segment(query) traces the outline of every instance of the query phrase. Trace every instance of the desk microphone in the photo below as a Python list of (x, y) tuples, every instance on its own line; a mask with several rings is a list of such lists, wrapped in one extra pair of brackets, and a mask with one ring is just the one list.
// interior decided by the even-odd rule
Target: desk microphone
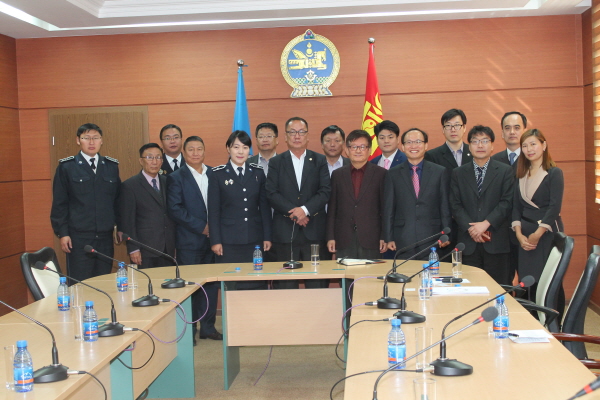
[[(394, 271), (394, 266), (384, 277), (383, 294), (382, 298), (377, 300), (377, 307), (381, 309), (398, 309), (402, 308), (401, 303), (398, 299), (388, 297), (388, 282), (387, 278), (392, 271)], [(448, 235), (444, 235), (438, 239), (436, 245), (441, 246), (441, 244), (449, 240)], [(403, 262), (404, 263), (412, 259), (417, 257), (421, 254), (430, 248), (425, 248), (408, 259)]]
[(180, 271), (179, 266), (175, 258), (165, 253), (151, 247), (145, 244), (135, 240), (125, 233), (122, 234), (125, 241), (130, 241), (150, 251), (160, 255), (174, 262), (176, 269), (176, 278), (167, 281), (161, 284), (162, 289), (181, 288), (186, 286), (186, 281), (180, 277)]
[(292, 234), (290, 244), (291, 255), (291, 259), (290, 261), (283, 264), (283, 268), (288, 269), (296, 269), (303, 268), (303, 264), (301, 262), (293, 260), (293, 241), (294, 229), (296, 225), (297, 217), (295, 216), (292, 218), (294, 222), (293, 223)]
[(151, 279), (146, 273), (139, 269), (129, 267), (129, 265), (121, 261), (115, 259), (99, 252), (90, 245), (84, 246), (84, 250), (88, 253), (96, 254), (119, 263), (121, 263), (126, 267), (143, 274), (148, 278), (148, 288), (149, 294), (138, 299), (132, 301), (132, 305), (137, 307), (152, 306), (158, 305), (160, 301), (158, 297), (153, 294), (153, 288), (152, 284)]
[(573, 396), (568, 399), (568, 400), (572, 400), (581, 397), (594, 391), (600, 388), (600, 378), (599, 376), (596, 380), (587, 385), (581, 390)]
[[(408, 324), (425, 322), (426, 318), (425, 316), (411, 311), (406, 311), (407, 303), (406, 305), (405, 293), (406, 281), (402, 287), (402, 296), (400, 302), (401, 306), (401, 310), (395, 313), (394, 316), (399, 319), (404, 323)], [(409, 277), (409, 281), (414, 277), (422, 273), (425, 269), (429, 269), (437, 263), (439, 266), (439, 262), (453, 254), (454, 252), (463, 251), (465, 247), (464, 243), (458, 243), (455, 249), (442, 257), (435, 263), (430, 264), (426, 267)]]
[[(98, 328), (98, 332), (100, 337), (107, 337), (116, 336), (124, 334), (124, 326), (117, 321), (116, 312), (113, 300), (109, 294), (104, 291), (100, 289), (61, 273), (50, 268), (45, 265), (42, 261), (35, 262), (34, 268), (41, 270), (46, 270), (54, 272), (60, 276), (68, 278), (72, 280), (106, 295), (109, 299), (111, 303), (111, 322), (104, 324)], [(77, 323), (76, 321), (73, 322)]]
[(58, 351), (55, 338), (51, 330), (45, 325), (20, 311), (1, 301), (0, 303), (44, 328), (49, 332), (52, 338), (52, 364), (41, 368), (35, 371), (33, 375), (34, 379), (34, 383), (47, 383), (61, 381), (67, 379), (68, 375), (67, 374), (68, 367), (60, 364), (59, 360)]
[(404, 360), (400, 363), (395, 364), (380, 374), (375, 382), (373, 394), (373, 400), (377, 400), (377, 387), (380, 380), (386, 373), (396, 368), (398, 364), (405, 363), (410, 360), (431, 349), (439, 344), (444, 344), (446, 340), (479, 323), (484, 321), (487, 322), (493, 321), (498, 315), (498, 310), (494, 307), (488, 307), (482, 312), (480, 316), (471, 323), (448, 336), (443, 338), (437, 342), (421, 350), (409, 357)]
[[(450, 359), (446, 358), (446, 346), (444, 341), (440, 346), (440, 357), (431, 363), (434, 367), (433, 375), (441, 376), (460, 376), (472, 374), (473, 370), (472, 366), (461, 362), (455, 359)], [(535, 283), (535, 279), (531, 276), (525, 276), (518, 285), (511, 287), (504, 292), (492, 298), (464, 313), (450, 320), (444, 327), (442, 331), (442, 340), (444, 337), (446, 328), (453, 322), (459, 319), (473, 311), (516, 289), (530, 287)]]

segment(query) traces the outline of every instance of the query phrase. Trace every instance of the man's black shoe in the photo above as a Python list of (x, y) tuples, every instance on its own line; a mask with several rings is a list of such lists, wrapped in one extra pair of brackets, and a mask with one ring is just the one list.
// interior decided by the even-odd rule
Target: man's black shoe
[(218, 332), (216, 332), (206, 335), (199, 335), (200, 339), (206, 339), (219, 340), (223, 340), (223, 336), (222, 334)]

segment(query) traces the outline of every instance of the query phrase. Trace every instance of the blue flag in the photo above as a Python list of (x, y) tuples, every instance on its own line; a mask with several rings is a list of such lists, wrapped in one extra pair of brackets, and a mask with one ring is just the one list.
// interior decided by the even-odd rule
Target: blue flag
[[(235, 109), (232, 131), (243, 130), (251, 136), (250, 125), (247, 106), (244, 82), (243, 75), (243, 68), (241, 65), (238, 70), (238, 78)], [(250, 149), (250, 154), (253, 154), (251, 147)]]

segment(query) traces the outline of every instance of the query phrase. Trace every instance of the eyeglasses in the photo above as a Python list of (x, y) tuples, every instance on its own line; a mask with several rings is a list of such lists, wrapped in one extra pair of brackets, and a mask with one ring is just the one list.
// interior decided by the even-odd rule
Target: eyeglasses
[(474, 139), (475, 140), (471, 140), (470, 143), (475, 146), (480, 145), (478, 144), (486, 145), (492, 142), (491, 141), (490, 139), (482, 139), (478, 140)]
[(86, 136), (84, 137), (80, 137), (80, 140), (89, 141), (99, 141), (103, 138), (99, 136), (96, 136), (92, 137)]
[(447, 124), (449, 125), (444, 125), (443, 128), (446, 131), (458, 130), (462, 128), (463, 126), (463, 124), (457, 124), (453, 125)]
[(295, 135), (305, 136), (308, 132), (309, 131), (302, 130), (298, 131), (292, 130), (291, 131), (287, 131), (285, 132), (289, 135), (287, 136), (297, 136)]
[(140, 158), (144, 158), (149, 161), (155, 160), (159, 161), (163, 159), (163, 157), (159, 155), (158, 156), (154, 156), (148, 155)]
[(262, 136), (257, 136), (258, 141), (259, 140), (261, 140), (265, 139), (270, 140), (276, 137), (273, 135), (260, 135)]
[(168, 141), (175, 141), (181, 139), (181, 136), (177, 135), (175, 136), (166, 136), (161, 140)]
[(408, 141), (404, 142), (404, 145), (408, 146), (415, 145), (420, 145), (426, 142), (422, 141), (423, 140), (416, 140), (414, 141)]
[(369, 147), (365, 145), (356, 146), (358, 145), (349, 146), (349, 147), (352, 151), (356, 151), (358, 150), (363, 151), (367, 149)]

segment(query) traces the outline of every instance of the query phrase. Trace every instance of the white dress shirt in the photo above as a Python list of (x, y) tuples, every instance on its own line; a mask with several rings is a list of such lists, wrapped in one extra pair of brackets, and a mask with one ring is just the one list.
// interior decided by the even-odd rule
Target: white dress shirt
[(200, 189), (204, 202), (207, 208), (207, 192), (208, 188), (207, 167), (202, 163), (202, 173), (200, 173), (190, 166), (189, 168)]

